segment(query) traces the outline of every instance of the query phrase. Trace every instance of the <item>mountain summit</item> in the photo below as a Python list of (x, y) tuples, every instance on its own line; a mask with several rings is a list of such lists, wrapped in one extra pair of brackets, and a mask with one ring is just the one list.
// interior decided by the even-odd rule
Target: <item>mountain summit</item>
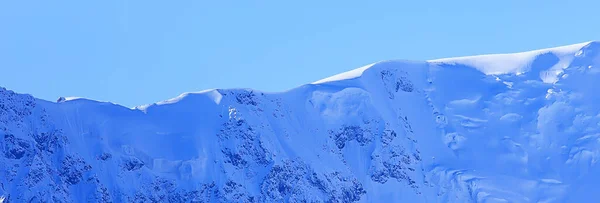
[(600, 168), (596, 164), (600, 157), (600, 97), (596, 90), (600, 85), (600, 42), (589, 42), (573, 45), (513, 54), (486, 55), (422, 61), (385, 61), (372, 64), (281, 93), (269, 93), (248, 89), (217, 89), (185, 94), (173, 99), (131, 109), (115, 104), (78, 98), (62, 98), (57, 102), (46, 101), (0, 88), (0, 198), (7, 202), (588, 202), (599, 197)]

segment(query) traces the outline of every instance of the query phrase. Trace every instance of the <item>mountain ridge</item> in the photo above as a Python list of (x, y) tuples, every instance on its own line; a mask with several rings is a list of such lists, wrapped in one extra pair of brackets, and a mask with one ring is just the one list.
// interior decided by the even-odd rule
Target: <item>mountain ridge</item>
[[(600, 133), (600, 105), (596, 105), (600, 55), (598, 43), (591, 42), (568, 54), (544, 53), (535, 56), (523, 71), (503, 74), (487, 74), (469, 64), (420, 62), (393, 60), (375, 63), (352, 72), (278, 93), (267, 93), (250, 89), (216, 89), (183, 94), (173, 99), (137, 108), (129, 108), (112, 103), (81, 99), (52, 102), (0, 88), (0, 173), (0, 196), (9, 201), (90, 202), (387, 202), (394, 201), (423, 202), (584, 202), (597, 196), (594, 191), (600, 178), (596, 157), (600, 157), (600, 146), (597, 141)], [(568, 66), (556, 66), (566, 59)]]
[[(575, 54), (583, 48), (592, 44), (598, 44), (600, 41), (593, 40), (585, 42), (555, 47), (538, 49), (529, 51), (508, 53), (475, 55), (471, 56), (461, 56), (427, 60), (423, 61), (413, 60), (405, 60), (401, 59), (385, 60), (373, 63), (354, 69), (344, 72), (306, 84), (285, 91), (269, 92), (271, 94), (283, 93), (287, 91), (307, 85), (314, 84), (319, 84), (341, 80), (345, 80), (359, 77), (362, 72), (374, 65), (382, 63), (393, 62), (416, 63), (422, 63), (447, 64), (452, 63), (466, 65), (465, 59), (480, 60), (486, 57), (490, 57), (491, 61), (498, 60), (493, 57), (514, 57), (518, 55), (526, 54), (530, 55), (527, 60), (531, 60), (539, 55), (551, 52), (556, 52), (563, 53), (563, 55)], [(181, 93), (179, 96), (169, 99), (148, 104), (139, 105), (131, 108), (134, 109), (144, 108), (146, 106), (157, 105), (169, 101), (175, 100), (178, 98), (191, 94), (199, 94), (216, 90), (228, 90), (221, 88), (213, 88), (199, 91)], [(66, 98), (65, 102), (73, 100), (87, 100), (99, 102), (105, 102), (114, 103), (109, 101), (100, 101), (88, 98), (80, 97), (63, 97)], [(266, 93), (268, 93), (257, 89), (249, 88), (231, 88), (234, 89), (246, 89)], [(495, 72), (489, 74), (509, 74), (507, 73)], [(476, 65), (472, 65), (471, 66), (476, 67)]]

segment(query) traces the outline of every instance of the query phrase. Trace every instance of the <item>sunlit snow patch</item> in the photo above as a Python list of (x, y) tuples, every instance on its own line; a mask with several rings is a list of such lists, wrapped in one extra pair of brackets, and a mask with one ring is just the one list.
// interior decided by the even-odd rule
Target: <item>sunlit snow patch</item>
[(352, 79), (360, 77), (363, 73), (366, 70), (375, 64), (377, 63), (373, 63), (368, 65), (367, 65), (350, 71), (335, 75), (318, 81), (311, 83), (314, 84), (318, 84), (330, 82), (337, 81)]
[(427, 61), (432, 63), (455, 64), (460, 64), (473, 67), (488, 75), (511, 74), (516, 74), (518, 75), (528, 71), (532, 62), (540, 55), (550, 53), (559, 58), (559, 62), (549, 69), (545, 75), (541, 76), (543, 81), (549, 83), (555, 82), (555, 77), (563, 71), (561, 70), (568, 66), (578, 51), (591, 42), (586, 42), (577, 44), (553, 48), (543, 49), (519, 53), (501, 54), (493, 54), (472, 56), (448, 58), (437, 59)]

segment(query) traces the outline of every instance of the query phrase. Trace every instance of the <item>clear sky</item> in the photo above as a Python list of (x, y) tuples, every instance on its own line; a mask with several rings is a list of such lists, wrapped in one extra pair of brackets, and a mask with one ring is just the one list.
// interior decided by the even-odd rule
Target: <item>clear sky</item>
[(571, 44), (600, 39), (599, 0), (513, 0), (493, 1), (471, 0), (373, 1), (133, 1), (85, 1), (81, 0), (37, 1), (20, 0), (16, 1), (0, 1), (0, 86), (20, 92), (30, 93), (37, 97), (54, 101), (60, 96), (79, 96), (102, 101), (110, 101), (130, 107), (165, 100), (186, 92), (214, 88), (248, 87), (268, 91), (281, 91), (381, 60), (394, 59), (426, 60), (445, 57), (522, 51)]

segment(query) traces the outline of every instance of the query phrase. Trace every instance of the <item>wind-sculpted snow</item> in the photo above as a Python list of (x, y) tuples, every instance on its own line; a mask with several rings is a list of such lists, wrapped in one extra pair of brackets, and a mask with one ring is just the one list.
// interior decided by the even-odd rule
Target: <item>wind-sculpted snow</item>
[(600, 97), (596, 90), (600, 83), (600, 42), (591, 42), (575, 45), (516, 54), (475, 56), (419, 62), (409, 61), (383, 61), (281, 93), (269, 93), (248, 89), (218, 89), (184, 94), (174, 99), (129, 109), (115, 104), (79, 98), (60, 99), (55, 103), (0, 88), (0, 196), (7, 202), (590, 202), (598, 198), (600, 146)]

